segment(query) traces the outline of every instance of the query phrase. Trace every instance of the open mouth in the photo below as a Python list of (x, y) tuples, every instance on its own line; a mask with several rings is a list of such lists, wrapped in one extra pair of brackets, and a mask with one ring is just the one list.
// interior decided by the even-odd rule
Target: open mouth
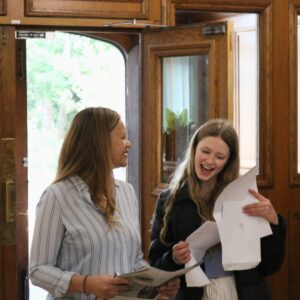
[(202, 164), (201, 165), (201, 172), (204, 176), (208, 176), (211, 175), (211, 174), (214, 170), (214, 168), (207, 166), (206, 166)]

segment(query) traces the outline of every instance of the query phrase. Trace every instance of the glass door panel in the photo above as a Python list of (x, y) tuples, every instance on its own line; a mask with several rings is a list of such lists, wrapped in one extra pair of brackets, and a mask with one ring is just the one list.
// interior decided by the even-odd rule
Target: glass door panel
[(189, 141), (196, 128), (203, 123), (208, 120), (209, 112), (209, 74), (208, 63), (209, 59), (208, 54), (200, 54), (200, 55), (165, 57), (162, 60), (162, 80), (163, 84), (162, 91), (163, 95), (162, 99), (163, 113), (162, 143), (163, 147), (162, 160), (162, 175), (161, 182), (166, 183), (168, 182), (177, 165), (183, 160)]

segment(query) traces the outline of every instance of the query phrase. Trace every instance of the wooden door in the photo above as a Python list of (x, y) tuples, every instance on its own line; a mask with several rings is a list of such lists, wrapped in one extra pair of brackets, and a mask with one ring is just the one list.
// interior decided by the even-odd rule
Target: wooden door
[[(0, 140), (0, 158), (1, 202), (1, 216), (0, 220), (1, 238), (0, 250), (1, 266), (0, 299), (26, 299), (27, 287), (27, 266), (28, 262), (27, 253), (27, 174), (23, 159), (26, 157), (26, 147), (24, 143), (26, 139), (26, 127), (24, 111), (24, 106), (20, 100), (26, 93), (24, 83), (25, 66), (22, 57), (22, 47), (24, 47), (24, 43), (16, 41), (14, 37), (14, 27), (8, 27), (4, 26), (2, 33), (5, 37), (0, 47), (0, 72), (1, 76), (0, 81)], [(19, 63), (17, 68), (16, 56)]]
[[(231, 23), (223, 22), (219, 23), (207, 23), (192, 27), (173, 28), (144, 32), (143, 37), (143, 73), (142, 120), (142, 176), (141, 180), (142, 194), (142, 234), (145, 255), (149, 246), (150, 238), (151, 219), (158, 194), (162, 189), (167, 187), (164, 173), (171, 173), (177, 161), (168, 162), (163, 156), (164, 139), (163, 134), (164, 105), (163, 76), (164, 61), (169, 58), (201, 56), (207, 56), (207, 68), (200, 71), (207, 73), (207, 98), (205, 106), (201, 106), (202, 96), (198, 98), (199, 115), (204, 114), (203, 118), (198, 118), (198, 124), (193, 124), (197, 126), (212, 117), (222, 117), (227, 118), (231, 115), (232, 105), (231, 100), (232, 84), (231, 55)], [(202, 89), (198, 86), (197, 90)]]

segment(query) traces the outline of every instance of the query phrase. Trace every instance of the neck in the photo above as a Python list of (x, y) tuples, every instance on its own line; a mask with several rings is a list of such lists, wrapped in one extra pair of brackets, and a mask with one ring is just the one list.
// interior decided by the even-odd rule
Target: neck
[(214, 178), (210, 179), (212, 180), (206, 181), (201, 182), (200, 190), (201, 198), (202, 196), (204, 200), (209, 201), (210, 197), (211, 199), (211, 194), (216, 184), (216, 179)]

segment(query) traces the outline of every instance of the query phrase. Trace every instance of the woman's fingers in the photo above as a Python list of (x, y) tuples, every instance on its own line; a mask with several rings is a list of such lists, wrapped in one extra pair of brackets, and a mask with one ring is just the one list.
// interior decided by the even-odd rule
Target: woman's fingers
[(168, 298), (174, 296), (178, 292), (180, 285), (180, 280), (177, 278), (170, 281), (164, 285), (159, 288), (159, 291), (161, 295)]
[(174, 245), (172, 249), (172, 254), (174, 259), (175, 257), (175, 261), (181, 264), (183, 264), (189, 261), (191, 257), (190, 258), (190, 253), (189, 246), (188, 242), (184, 241), (180, 241), (180, 242)]
[(259, 202), (254, 203), (247, 205), (243, 207), (243, 212), (250, 216), (256, 216), (265, 218), (267, 221), (273, 224), (278, 224), (278, 215), (269, 199), (266, 198), (262, 195), (255, 191), (251, 189), (249, 191)]

